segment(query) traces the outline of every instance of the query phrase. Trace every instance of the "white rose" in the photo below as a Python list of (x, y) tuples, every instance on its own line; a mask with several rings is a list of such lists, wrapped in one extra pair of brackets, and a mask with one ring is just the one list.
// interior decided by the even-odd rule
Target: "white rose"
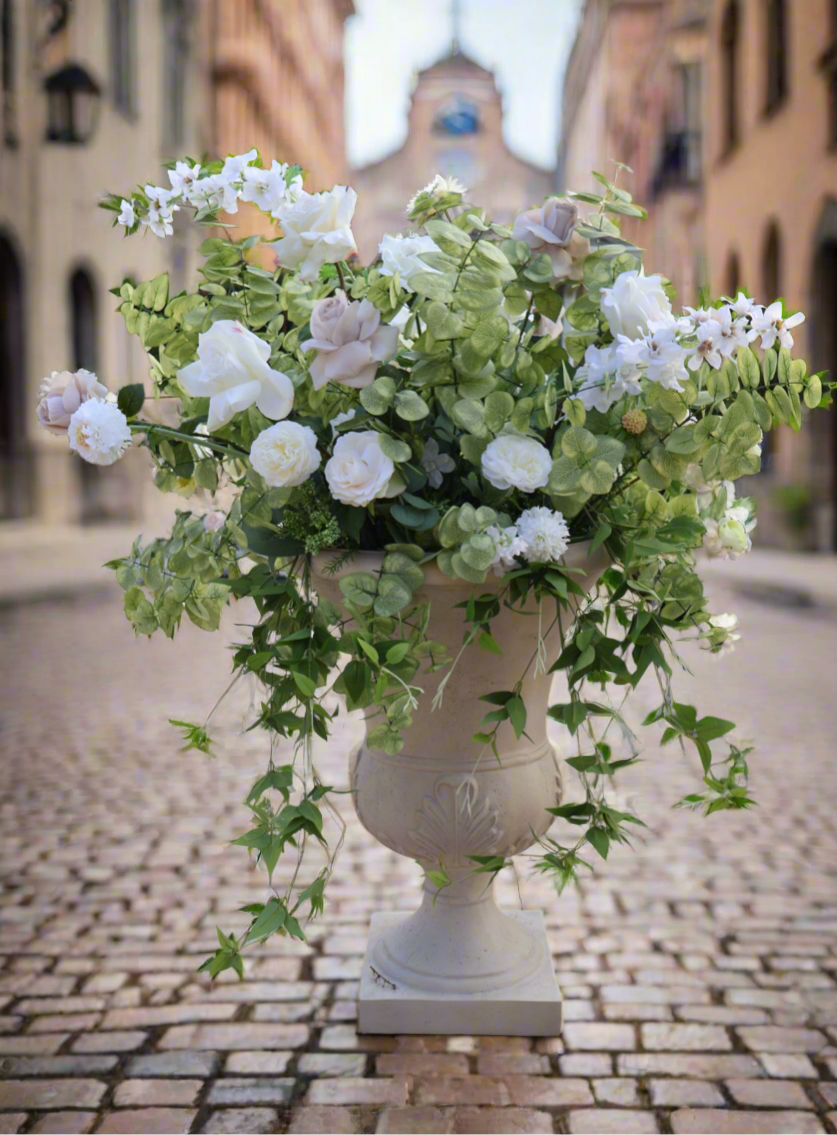
[(321, 459), (317, 446), (317, 437), (312, 429), (294, 422), (283, 421), (262, 431), (253, 441), (250, 454), (252, 468), (263, 477), (267, 485), (273, 487), (297, 486), (307, 480), (309, 476), (319, 468)]
[(283, 373), (274, 370), (269, 366), (270, 346), (236, 321), (219, 320), (199, 336), (197, 360), (181, 369), (177, 375), (180, 385), (187, 394), (197, 397), (210, 397), (207, 426), (211, 432), (219, 429), (231, 421), (235, 414), (255, 403), (259, 410), (273, 420), (285, 419), (293, 406), (294, 392), (291, 380)]
[(409, 282), (412, 273), (436, 271), (419, 258), (424, 253), (441, 251), (431, 237), (426, 235), (403, 236), (399, 234), (395, 236), (385, 235), (380, 243), (379, 250), (382, 260), (380, 271), (382, 275), (391, 276), (398, 274), (401, 287), (406, 291), (414, 291)]
[(54, 433), (64, 432), (68, 427), (73, 414), (82, 404), (91, 399), (105, 399), (108, 392), (106, 387), (99, 382), (96, 375), (82, 368), (75, 372), (64, 371), (58, 372), (53, 371), (50, 376), (42, 381), (40, 389), (40, 398), (37, 409), (40, 424)]
[(749, 550), (752, 543), (744, 523), (739, 519), (735, 519), (727, 514), (720, 522), (712, 519), (704, 520), (705, 532), (702, 544), (711, 558), (719, 557), (733, 559)]
[(671, 305), (663, 289), (661, 277), (657, 275), (648, 276), (640, 275), (636, 269), (619, 274), (611, 288), (601, 289), (601, 309), (608, 321), (614, 338), (621, 333), (634, 340), (647, 334), (651, 323), (668, 322), (671, 315)]
[(482, 472), (488, 482), (495, 487), (502, 490), (513, 488), (526, 492), (532, 492), (546, 485), (551, 471), (552, 459), (548, 451), (542, 444), (531, 438), (511, 434), (498, 436), (484, 450), (481, 461)]
[(397, 495), (404, 486), (389, 487), (395, 471), (393, 461), (381, 451), (378, 433), (373, 430), (346, 433), (336, 439), (332, 456), (325, 466), (325, 476), (334, 499), (344, 504), (364, 507), (377, 498)]
[(70, 448), (89, 463), (104, 466), (113, 464), (122, 454), (131, 441), (131, 434), (125, 415), (114, 402), (108, 402), (97, 399), (90, 399), (80, 405), (71, 418), (68, 427), (68, 439)]
[(338, 262), (357, 252), (355, 240), (350, 227), (358, 196), (353, 189), (336, 184), (331, 191), (312, 194), (302, 191), (293, 203), (280, 207), (276, 214), (283, 232), (283, 238), (272, 244), (278, 263), (287, 268), (299, 268), (300, 278), (314, 279), (324, 264)]

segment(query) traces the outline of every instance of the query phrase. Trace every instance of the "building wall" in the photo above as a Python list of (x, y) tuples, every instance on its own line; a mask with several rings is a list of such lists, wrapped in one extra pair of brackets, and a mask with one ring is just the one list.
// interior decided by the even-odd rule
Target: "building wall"
[[(469, 188), (469, 199), (485, 206), (495, 219), (508, 222), (523, 206), (540, 203), (553, 189), (553, 174), (518, 158), (508, 148), (502, 138), (503, 105), (493, 74), (457, 50), (418, 75), (409, 111), (407, 140), (398, 151), (368, 166), (352, 171), (351, 180), (359, 195), (354, 229), (362, 262), (367, 263), (375, 258), (383, 234), (402, 232), (409, 226), (405, 210), (409, 199), (438, 173), (459, 178)], [(476, 112), (478, 129), (457, 133), (438, 125), (448, 110), (458, 108)]]
[[(709, 144), (706, 187), (706, 223), (709, 263), (713, 292), (728, 288), (730, 255), (738, 256), (741, 283), (758, 296), (765, 296), (764, 249), (770, 225), (777, 225), (781, 245), (779, 291), (791, 308), (806, 311), (809, 319), (794, 333), (798, 349), (816, 369), (827, 367), (837, 374), (834, 339), (829, 333), (837, 315), (833, 290), (826, 310), (823, 303), (829, 284), (817, 271), (818, 252), (823, 244), (830, 202), (837, 202), (837, 152), (830, 134), (829, 82), (824, 60), (837, 35), (831, 21), (830, 0), (807, 0), (787, 3), (788, 95), (772, 114), (765, 113), (767, 68), (765, 6), (757, 0), (739, 0), (738, 72), (739, 144), (729, 153), (724, 149), (721, 31), (725, 2), (713, 0), (707, 52)], [(771, 477), (775, 482), (809, 484), (815, 498), (815, 512), (808, 538), (822, 548), (834, 548), (835, 432), (833, 411), (817, 415), (812, 427), (795, 436), (787, 427), (776, 432)]]
[[(102, 192), (124, 190), (158, 176), (168, 130), (162, 94), (164, 29), (161, 3), (151, 0), (133, 3), (134, 110), (126, 115), (114, 105), (109, 39), (109, 0), (89, 0), (72, 6), (67, 28), (44, 45), (46, 7), (21, 0), (13, 4), (15, 75), (14, 121), (15, 146), (4, 144), (0, 150), (0, 230), (15, 247), (22, 274), (25, 357), (17, 399), (21, 409), (14, 463), (19, 473), (2, 509), (6, 516), (33, 514), (45, 521), (70, 522), (107, 516), (128, 518), (140, 513), (149, 471), (141, 453), (131, 453), (118, 467), (101, 472), (72, 458), (64, 439), (48, 436), (38, 425), (35, 413), (40, 380), (51, 371), (74, 367), (69, 280), (75, 269), (84, 269), (92, 284), (96, 316), (95, 360), (98, 373), (112, 391), (129, 381), (142, 381), (146, 370), (141, 350), (131, 347), (114, 299), (107, 291), (129, 274), (145, 280), (167, 269), (184, 281), (190, 273), (194, 241), (186, 237), (162, 242), (150, 234), (123, 242), (111, 228), (112, 215), (96, 207)], [(47, 102), (42, 86), (44, 76), (67, 61), (80, 63), (102, 88), (97, 125), (90, 141), (83, 146), (45, 141)], [(210, 146), (205, 109), (205, 46), (200, 7), (192, 8), (192, 47), (187, 66), (183, 148), (197, 153)]]

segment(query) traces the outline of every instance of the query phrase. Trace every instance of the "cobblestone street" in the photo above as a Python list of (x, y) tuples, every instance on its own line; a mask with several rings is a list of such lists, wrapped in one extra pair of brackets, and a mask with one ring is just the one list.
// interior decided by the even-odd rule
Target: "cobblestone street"
[[(228, 840), (246, 830), (248, 814), (240, 802), (266, 762), (264, 735), (238, 731), (251, 691), (237, 686), (217, 716), (218, 756), (183, 753), (169, 717), (202, 722), (229, 679), (225, 640), (186, 625), (176, 640), (135, 641), (115, 591), (2, 609), (2, 766), (0, 770), (0, 1132), (835, 1132), (837, 1128), (837, 767), (835, 759), (837, 609), (775, 605), (730, 593), (716, 583), (715, 611), (735, 610), (744, 632), (735, 654), (719, 659), (685, 646), (695, 677), (684, 676), (677, 691), (701, 710), (737, 720), (740, 738), (760, 741), (751, 759), (751, 786), (760, 806), (747, 814), (701, 817), (670, 809), (675, 799), (699, 787), (697, 772), (674, 747), (654, 751), (618, 780), (619, 799), (647, 822), (633, 850), (618, 847), (577, 890), (559, 896), (525, 871), (498, 884), (504, 905), (544, 907), (565, 1009), (564, 1034), (554, 1039), (357, 1036), (354, 999), (371, 912), (418, 904), (420, 870), (376, 844), (361, 828), (344, 796), (348, 834), (323, 918), (308, 927), (310, 945), (274, 940), (251, 956), (245, 979), (211, 982), (195, 968), (216, 945), (215, 924), (238, 931), (247, 923), (238, 906), (264, 896), (264, 878)], [(331, 784), (345, 784), (346, 733), (319, 759)], [(660, 700), (651, 683), (639, 693), (637, 717)], [(224, 623), (227, 643), (249, 612), (240, 606)]]

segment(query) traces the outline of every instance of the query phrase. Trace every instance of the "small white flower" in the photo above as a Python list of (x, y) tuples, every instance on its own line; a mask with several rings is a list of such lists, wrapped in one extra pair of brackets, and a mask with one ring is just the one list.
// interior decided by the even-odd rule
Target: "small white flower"
[(253, 469), (263, 477), (269, 487), (284, 487), (301, 485), (320, 467), (321, 459), (317, 445), (317, 436), (311, 428), (294, 422), (282, 421), (260, 432), (251, 445), (250, 460)]
[(93, 398), (82, 403), (72, 416), (68, 428), (68, 439), (70, 448), (91, 464), (106, 466), (114, 463), (122, 454), (131, 441), (131, 433), (125, 416), (115, 403)]
[(245, 154), (235, 155), (228, 155), (224, 162), (221, 174), (223, 177), (232, 181), (241, 178), (245, 168), (251, 164), (258, 156), (258, 150), (253, 148)]
[(173, 194), (180, 194), (185, 201), (190, 202), (192, 190), (200, 175), (201, 163), (190, 164), (186, 161), (177, 161), (173, 169), (168, 169), (168, 176)]
[(302, 177), (298, 173), (289, 186), (286, 181), (288, 167), (287, 163), (281, 164), (274, 160), (269, 170), (248, 166), (242, 172), (243, 184), (241, 196), (243, 201), (256, 204), (259, 209), (276, 217), (283, 206), (297, 200), (302, 189)]
[(718, 342), (721, 336), (721, 326), (716, 320), (708, 320), (698, 325), (696, 331), (698, 341), (691, 355), (687, 360), (687, 366), (692, 370), (698, 370), (705, 360), (713, 369), (720, 369), (722, 362), (722, 356), (718, 346)]
[(485, 534), (491, 537), (495, 545), (495, 554), (492, 564), (495, 576), (501, 576), (518, 566), (516, 562), (517, 558), (525, 556), (526, 552), (526, 543), (520, 535), (516, 525), (512, 525), (501, 530), (492, 524), (485, 529)]
[(730, 305), (737, 316), (751, 316), (762, 313), (763, 308), (759, 305), (755, 304), (753, 300), (739, 290), (736, 300)]
[(702, 646), (716, 654), (731, 653), (734, 649), (734, 643), (740, 639), (740, 634), (735, 633), (739, 622), (737, 615), (730, 613), (723, 613), (709, 618), (707, 630), (700, 636), (704, 641)]
[(736, 354), (739, 347), (745, 346), (756, 337), (756, 331), (748, 330), (746, 317), (733, 318), (734, 311), (729, 305), (725, 305), (715, 311), (715, 317), (720, 329), (719, 333), (716, 337), (716, 345), (722, 356), (726, 358), (733, 358)]
[(288, 376), (269, 367), (270, 345), (237, 321), (219, 320), (199, 336), (196, 361), (181, 369), (176, 376), (186, 394), (196, 397), (209, 397), (208, 430), (213, 432), (230, 422), (235, 415), (255, 403), (259, 410), (274, 421), (286, 418), (292, 409), (294, 397), (293, 384)]
[(756, 521), (747, 506), (737, 506), (732, 508), (728, 507), (720, 521), (709, 518), (703, 521), (705, 529), (703, 545), (710, 557), (734, 559), (751, 549), (752, 541), (749, 533), (755, 526)]
[[(681, 391), (680, 381), (688, 379), (688, 372), (685, 366), (687, 351), (681, 346), (676, 337), (677, 333), (673, 326), (660, 326), (643, 339), (631, 341), (620, 335), (619, 342), (627, 354), (640, 364), (646, 367), (647, 378), (665, 388)], [(632, 348), (627, 345), (632, 342), (636, 345)]]
[(482, 455), (481, 468), (483, 475), (492, 486), (501, 490), (514, 488), (524, 492), (532, 492), (547, 485), (552, 466), (552, 458), (547, 448), (533, 438), (511, 434), (502, 434), (489, 443)]
[(358, 250), (350, 227), (356, 205), (357, 195), (354, 189), (336, 184), (330, 191), (313, 194), (301, 191), (296, 200), (280, 207), (276, 213), (284, 236), (272, 245), (278, 263), (284, 267), (298, 268), (301, 279), (308, 280), (315, 278), (324, 264), (339, 262)]
[(422, 465), (428, 475), (428, 482), (434, 488), (439, 488), (443, 481), (443, 474), (452, 472), (455, 468), (455, 462), (449, 454), (440, 453), (439, 446), (437, 440), (431, 437), (426, 441), (421, 460)]
[(576, 373), (576, 378), (582, 378), (582, 384), (575, 394), (582, 402), (586, 409), (595, 409), (603, 413), (626, 395), (638, 396), (643, 392), (639, 380), (642, 373), (638, 361), (637, 349), (641, 342), (626, 341), (600, 349), (592, 344), (587, 347), (583, 364)]
[(208, 531), (217, 531), (222, 528), (226, 520), (226, 515), (223, 511), (217, 510), (213, 510), (206, 514), (203, 519), (204, 528)]
[(564, 554), (569, 546), (570, 534), (566, 521), (561, 513), (545, 507), (535, 507), (524, 511), (517, 520), (517, 529), (526, 546), (524, 554), (526, 559), (531, 562), (544, 563), (557, 562)]
[(403, 236), (399, 234), (384, 236), (379, 246), (379, 250), (382, 260), (380, 271), (383, 276), (394, 276), (397, 272), (401, 288), (405, 291), (414, 291), (409, 282), (412, 274), (418, 272), (432, 272), (437, 271), (420, 259), (423, 253), (438, 252), (439, 248), (430, 236), (424, 235)]
[(122, 199), (118, 219), (118, 223), (128, 228), (132, 227), (135, 223), (136, 219), (134, 205), (132, 200)]
[(340, 426), (354, 420), (357, 412), (357, 407), (352, 407), (350, 410), (336, 415), (329, 423), (332, 433), (332, 438), (336, 436)]
[(765, 350), (770, 349), (778, 339), (780, 346), (790, 349), (793, 345), (794, 340), (790, 333), (791, 329), (805, 321), (804, 313), (798, 312), (784, 319), (782, 315), (782, 301), (776, 301), (759, 314), (755, 315), (752, 320), (753, 330), (761, 336), (761, 347)]
[(373, 430), (346, 433), (338, 437), (334, 445), (333, 454), (323, 470), (333, 498), (346, 505), (364, 507), (376, 499), (396, 495), (403, 490), (403, 485), (391, 487), (394, 471), (394, 462), (381, 451), (379, 434)]
[(408, 204), (407, 209), (408, 214), (412, 212), (419, 197), (426, 195), (433, 197), (440, 197), (452, 194), (466, 195), (467, 187), (455, 177), (445, 177), (437, 173), (429, 184), (413, 195)]

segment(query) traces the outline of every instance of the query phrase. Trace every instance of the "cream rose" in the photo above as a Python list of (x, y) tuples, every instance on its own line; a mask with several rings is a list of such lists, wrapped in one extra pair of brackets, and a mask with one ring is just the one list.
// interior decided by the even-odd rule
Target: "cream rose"
[(211, 433), (229, 423), (235, 415), (255, 403), (260, 411), (273, 420), (285, 419), (292, 409), (294, 397), (293, 385), (286, 375), (271, 368), (268, 363), (270, 346), (237, 321), (219, 320), (199, 336), (197, 360), (180, 370), (177, 377), (182, 388), (187, 394), (197, 397), (209, 397), (208, 429)]
[(72, 416), (81, 405), (90, 399), (104, 399), (107, 394), (107, 388), (97, 380), (96, 375), (84, 369), (73, 372), (66, 371), (54, 372), (42, 381), (40, 389), (40, 400), (37, 407), (38, 417), (41, 425), (55, 433), (61, 433), (67, 430)]
[(661, 277), (657, 275), (648, 276), (640, 275), (637, 269), (621, 273), (616, 279), (612, 287), (601, 289), (601, 309), (608, 321), (614, 338), (621, 334), (632, 340), (639, 339), (647, 334), (652, 323), (670, 323), (672, 309), (668, 298), (663, 290)]
[(267, 485), (273, 487), (298, 486), (320, 467), (321, 459), (317, 446), (317, 437), (312, 429), (295, 422), (282, 421), (262, 431), (251, 444), (250, 459), (253, 469), (263, 477)]
[(382, 452), (377, 432), (369, 430), (346, 433), (339, 437), (335, 443), (332, 456), (325, 466), (325, 476), (333, 498), (344, 504), (364, 507), (374, 499), (397, 495), (404, 486), (391, 488), (390, 484), (395, 470), (393, 461)]
[(414, 291), (410, 284), (410, 276), (417, 272), (436, 272), (420, 258), (424, 253), (441, 251), (431, 237), (426, 235), (414, 235), (406, 236), (398, 235), (384, 235), (379, 247), (382, 262), (380, 268), (381, 275), (394, 276), (397, 272), (401, 288), (406, 291)]
[(526, 492), (532, 492), (546, 485), (551, 471), (552, 459), (547, 449), (540, 443), (532, 438), (510, 434), (499, 436), (489, 443), (482, 455), (481, 466), (483, 475), (490, 484), (501, 490), (513, 488)]
[(284, 267), (299, 268), (300, 277), (309, 280), (315, 278), (323, 264), (338, 262), (357, 252), (355, 240), (350, 227), (358, 196), (353, 189), (336, 184), (331, 191), (312, 194), (302, 191), (294, 202), (278, 209), (276, 215), (283, 232), (283, 238), (272, 244), (278, 263)]
[(312, 337), (300, 344), (302, 350), (315, 349), (318, 353), (309, 368), (314, 388), (318, 390), (331, 380), (356, 389), (371, 384), (374, 380), (378, 364), (395, 353), (398, 346), (398, 328), (380, 324), (380, 313), (368, 299), (350, 302), (342, 290), (332, 296), (317, 301), (314, 305), (310, 321)]
[(124, 414), (114, 402), (108, 402), (97, 399), (89, 399), (80, 406), (71, 417), (67, 431), (70, 448), (89, 463), (103, 466), (112, 465), (118, 460), (131, 441), (131, 432)]
[(514, 240), (522, 240), (536, 253), (545, 253), (550, 256), (555, 276), (560, 279), (567, 278), (580, 279), (582, 270), (580, 262), (589, 252), (589, 241), (579, 236), (575, 231), (578, 214), (577, 206), (567, 198), (549, 197), (541, 207), (523, 211), (515, 218), (512, 229)]

